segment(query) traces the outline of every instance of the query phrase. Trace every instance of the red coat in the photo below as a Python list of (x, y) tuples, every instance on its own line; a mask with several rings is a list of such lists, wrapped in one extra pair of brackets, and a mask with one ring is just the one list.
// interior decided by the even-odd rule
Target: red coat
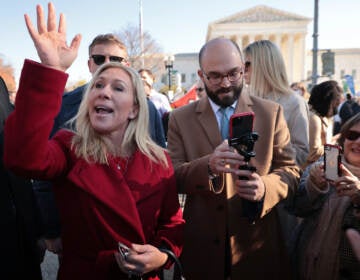
[[(150, 160), (139, 151), (134, 154), (127, 164), (125, 159), (117, 158), (110, 158), (109, 165), (88, 163), (75, 155), (70, 143), (74, 132), (62, 130), (51, 140), (47, 140), (60, 105), (61, 98), (67, 77), (64, 73), (44, 67), (31, 61), (26, 61), (23, 69), (14, 113), (8, 119), (5, 129), (5, 161), (8, 167), (20, 175), (38, 179), (54, 181), (54, 191), (60, 213), (62, 228), (63, 258), (59, 272), (59, 279), (119, 279), (127, 277), (120, 272), (113, 255), (116, 250), (118, 240), (128, 245), (132, 243), (151, 244), (155, 246), (165, 243), (179, 256), (182, 244), (183, 220), (177, 197), (173, 167), (165, 168), (158, 164), (150, 163)], [(121, 171), (117, 167), (118, 163), (122, 166)]]

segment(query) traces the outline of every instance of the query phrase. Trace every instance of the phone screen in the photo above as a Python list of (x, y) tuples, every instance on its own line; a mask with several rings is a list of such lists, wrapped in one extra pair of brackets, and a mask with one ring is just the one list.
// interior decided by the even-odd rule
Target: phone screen
[(339, 177), (340, 173), (340, 169), (339, 168), (341, 161), (340, 151), (340, 147), (336, 145), (326, 144), (324, 146), (324, 163), (325, 175), (326, 179), (334, 181), (335, 180)]
[(242, 136), (248, 133), (253, 131), (253, 126), (254, 116), (255, 116), (253, 112), (246, 112), (244, 113), (240, 113), (232, 115), (230, 119), (230, 138), (237, 138)]

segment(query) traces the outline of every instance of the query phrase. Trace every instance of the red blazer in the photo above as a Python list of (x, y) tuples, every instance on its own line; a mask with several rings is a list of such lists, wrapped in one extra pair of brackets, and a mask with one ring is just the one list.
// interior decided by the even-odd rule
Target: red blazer
[[(60, 214), (62, 228), (63, 258), (59, 271), (59, 279), (120, 279), (126, 277), (118, 268), (113, 254), (117, 249), (117, 241), (127, 244), (134, 243), (149, 243), (156, 246), (167, 245), (179, 256), (182, 246), (182, 231), (184, 222), (177, 198), (176, 186), (172, 164), (168, 169), (153, 163), (138, 150), (127, 162), (121, 158), (109, 158), (109, 165), (99, 164), (90, 164), (75, 155), (71, 145), (72, 132), (63, 130), (56, 134), (52, 140), (48, 140), (54, 119), (60, 107), (62, 95), (67, 78), (66, 74), (43, 66), (31, 61), (26, 61), (22, 72), (15, 110), (9, 117), (5, 129), (5, 161), (7, 166), (20, 175), (38, 179), (54, 181), (54, 190)], [(122, 167), (120, 171), (117, 167), (119, 163)], [(156, 277), (153, 273), (150, 277)]]

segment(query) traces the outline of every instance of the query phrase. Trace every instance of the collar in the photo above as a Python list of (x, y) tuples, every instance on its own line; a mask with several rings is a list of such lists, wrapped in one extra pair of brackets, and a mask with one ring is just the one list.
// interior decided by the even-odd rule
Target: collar
[[(215, 103), (208, 97), (207, 97), (209, 101), (211, 107), (215, 115), (216, 113), (217, 115), (217, 113), (221, 106), (220, 106)], [(229, 106), (235, 111), (238, 100), (237, 100), (231, 105)]]

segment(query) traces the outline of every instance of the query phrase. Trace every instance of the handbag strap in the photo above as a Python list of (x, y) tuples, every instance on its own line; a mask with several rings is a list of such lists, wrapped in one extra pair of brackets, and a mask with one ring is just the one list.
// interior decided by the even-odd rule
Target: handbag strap
[(168, 256), (174, 263), (176, 267), (177, 268), (180, 275), (180, 279), (183, 280), (185, 280), (183, 269), (179, 259), (176, 256), (171, 250), (163, 248), (158, 249), (162, 252), (166, 253)]

